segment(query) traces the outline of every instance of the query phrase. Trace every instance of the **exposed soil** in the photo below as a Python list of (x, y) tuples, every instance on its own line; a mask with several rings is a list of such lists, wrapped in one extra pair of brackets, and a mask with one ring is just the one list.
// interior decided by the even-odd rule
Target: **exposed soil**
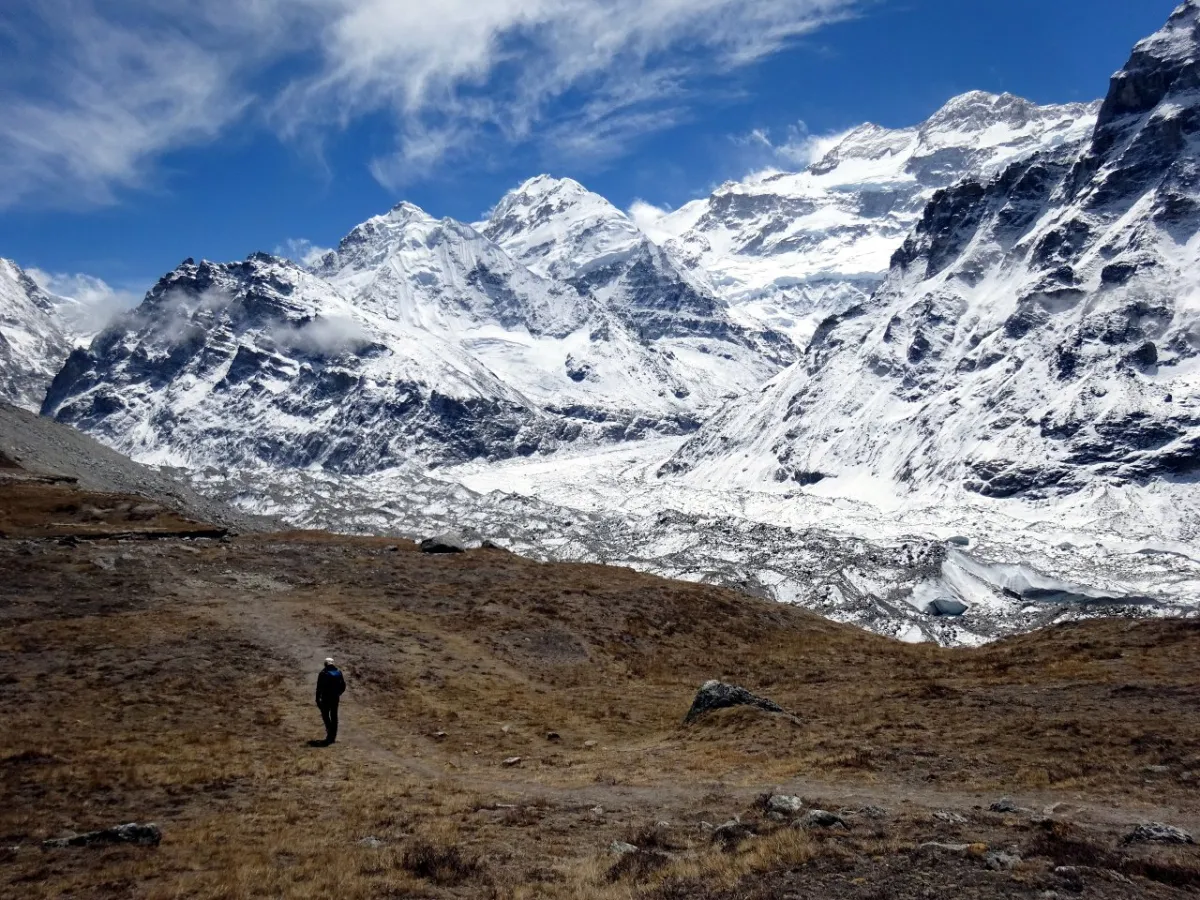
[[(198, 523), (165, 510), (134, 512), (129, 496), (99, 496), (65, 484), (0, 478), (0, 658), (6, 723), (0, 741), (0, 895), (18, 897), (307, 897), (700, 898), (1183, 897), (1200, 891), (1198, 849), (1122, 843), (1132, 826), (1149, 820), (1200, 828), (1200, 622), (1100, 620), (1057, 628), (969, 652), (899, 644), (738, 593), (602, 567), (539, 564), (494, 549), (434, 557), (396, 540), (290, 533), (189, 540)], [(44, 839), (131, 821), (157, 821), (165, 833), (160, 847), (40, 849)], [(734, 708), (682, 725), (698, 685), (720, 677), (777, 701), (791, 717)], [(338, 660), (349, 680), (338, 743), (324, 748), (312, 693), (316, 673), (327, 654)], [(772, 791), (801, 795), (807, 806), (841, 812), (847, 828), (805, 829), (767, 817), (759, 798)], [(747, 828), (734, 840), (714, 841), (712, 827), (738, 816)], [(125, 537), (80, 540), (79, 530), (106, 528)], [(640, 847), (622, 858), (607, 851), (617, 839)], [(1017, 811), (988, 810), (1003, 795)]]

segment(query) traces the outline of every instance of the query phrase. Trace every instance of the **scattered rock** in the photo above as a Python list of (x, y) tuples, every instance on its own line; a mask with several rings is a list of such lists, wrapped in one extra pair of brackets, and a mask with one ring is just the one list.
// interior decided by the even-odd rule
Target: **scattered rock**
[(503, 760), (503, 765), (507, 767), (514, 767), (519, 765), (522, 761), (522, 757), (518, 756), (514, 756)]
[(885, 808), (873, 805), (869, 805), (861, 808), (856, 813), (865, 818), (876, 820), (886, 819), (891, 813)]
[(1048, 817), (1077, 815), (1081, 810), (1081, 808), (1072, 804), (1060, 801), (1043, 808), (1043, 815)]
[(452, 538), (446, 537), (440, 537), (438, 538), (428, 538), (421, 541), (418, 546), (422, 553), (431, 554), (460, 554), (465, 552), (466, 548)]
[(813, 809), (806, 814), (800, 822), (801, 826), (807, 828), (847, 828), (846, 822), (836, 814), (822, 809)]
[(373, 849), (377, 849), (383, 846), (384, 842), (373, 836), (368, 836), (356, 842), (358, 845)]
[(634, 845), (621, 841), (615, 841), (610, 844), (608, 849), (611, 854), (619, 856), (625, 856), (625, 855), (638, 852), (639, 848)]
[(125, 843), (146, 846), (157, 846), (162, 840), (162, 831), (156, 823), (129, 823), (115, 827), (67, 837), (53, 839), (43, 842), (43, 846), (49, 848), (59, 848), (73, 846), (92, 846), (108, 844), (121, 844)]
[(998, 813), (1017, 813), (1025, 811), (1009, 798), (1002, 798), (989, 806), (990, 811)]
[(698, 691), (691, 707), (684, 720), (685, 725), (690, 723), (702, 715), (716, 709), (740, 706), (749, 706), (773, 713), (783, 713), (783, 709), (771, 700), (760, 697), (741, 687), (724, 683), (716, 680), (711, 680), (704, 683)]
[(1138, 826), (1123, 839), (1127, 843), (1156, 843), (1179, 844), (1195, 844), (1194, 838), (1189, 833), (1177, 827), (1161, 823), (1145, 823)]
[(943, 810), (933, 812), (933, 818), (937, 821), (945, 824), (956, 825), (963, 825), (967, 824), (967, 819), (959, 813)]
[(601, 806), (597, 806), (590, 809), (590, 814), (598, 818), (603, 816), (605, 812), (604, 808)]
[(777, 794), (771, 796), (766, 803), (768, 811), (778, 813), (787, 816), (793, 816), (799, 814), (803, 809), (803, 802), (798, 796), (782, 795)]
[(588, 740), (583, 743), (583, 749), (593, 749), (598, 746), (598, 741), (594, 740)]
[(712, 841), (723, 844), (728, 848), (736, 847), (742, 841), (751, 836), (751, 830), (736, 818), (712, 828)]
[(985, 863), (988, 868), (995, 871), (1009, 871), (1015, 868), (1022, 861), (1019, 855), (1006, 853), (997, 851), (989, 853), (985, 856)]

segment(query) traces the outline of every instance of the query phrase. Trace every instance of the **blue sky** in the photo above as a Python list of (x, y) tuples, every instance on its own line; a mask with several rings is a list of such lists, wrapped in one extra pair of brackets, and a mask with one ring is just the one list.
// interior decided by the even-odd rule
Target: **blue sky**
[[(355, 224), (405, 198), (436, 214), (472, 221), (515, 184), (542, 171), (574, 177), (625, 209), (636, 199), (673, 208), (723, 181), (800, 157), (805, 135), (826, 135), (868, 120), (892, 127), (916, 124), (958, 93), (974, 89), (1009, 91), (1043, 103), (1098, 99), (1135, 41), (1162, 26), (1176, 0), (452, 0), (205, 0), (7, 0), (0, 16), (0, 255), (57, 277), (57, 288), (101, 295), (111, 287), (127, 301), (186, 256), (231, 260), (299, 240), (330, 247)], [(775, 146), (745, 139), (757, 130)]]

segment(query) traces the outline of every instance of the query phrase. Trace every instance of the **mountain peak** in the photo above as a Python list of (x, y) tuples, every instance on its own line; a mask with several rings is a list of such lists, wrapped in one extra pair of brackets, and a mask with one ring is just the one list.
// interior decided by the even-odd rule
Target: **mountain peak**
[(485, 235), (539, 275), (556, 278), (571, 278), (602, 263), (627, 256), (647, 239), (628, 217), (604, 198), (590, 191), (573, 179), (539, 175), (507, 193), (495, 207), (483, 229)]
[(1189, 0), (1177, 8), (1163, 28), (1136, 45), (1127, 64), (1113, 76), (1100, 116), (1101, 128), (1114, 120), (1129, 115), (1140, 115), (1152, 110), (1168, 97), (1200, 89), (1200, 0)]

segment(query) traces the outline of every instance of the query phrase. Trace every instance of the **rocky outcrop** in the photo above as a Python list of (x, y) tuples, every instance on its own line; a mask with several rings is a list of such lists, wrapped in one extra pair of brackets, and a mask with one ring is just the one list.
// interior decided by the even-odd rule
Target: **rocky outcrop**
[(760, 697), (741, 687), (724, 683), (716, 680), (710, 680), (701, 686), (684, 720), (685, 725), (691, 723), (705, 714), (714, 710), (739, 706), (746, 706), (773, 713), (784, 713), (783, 709), (773, 701)]
[(163, 837), (161, 827), (152, 823), (129, 823), (120, 826), (44, 841), (43, 846), (48, 848), (87, 847), (117, 844), (129, 844), (143, 846), (159, 846)]
[(1161, 823), (1145, 823), (1138, 826), (1125, 837), (1124, 841), (1131, 844), (1142, 843), (1175, 844), (1194, 844), (1195, 842), (1191, 834), (1177, 827)]

